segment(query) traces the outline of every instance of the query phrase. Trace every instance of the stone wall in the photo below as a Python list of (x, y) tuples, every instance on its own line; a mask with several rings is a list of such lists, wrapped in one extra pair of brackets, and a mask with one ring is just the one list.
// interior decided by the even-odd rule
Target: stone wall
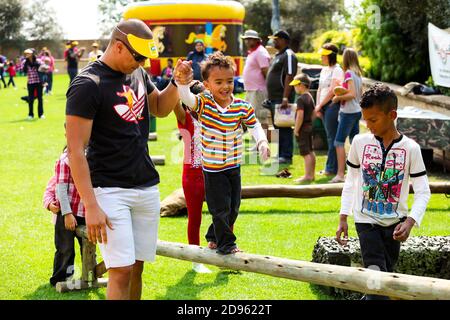
[[(443, 95), (417, 95), (410, 93), (402, 96), (402, 88), (404, 87), (391, 83), (384, 83), (396, 92), (399, 104), (400, 107), (411, 106), (436, 112), (441, 113), (450, 117), (450, 97)], [(431, 157), (450, 171), (450, 158), (449, 154), (442, 150), (437, 149), (433, 149)], [(317, 65), (313, 65), (301, 63), (298, 63), (298, 72), (300, 72), (302, 68), (320, 68), (323, 66)], [(366, 89), (374, 83), (379, 81), (368, 78), (363, 78), (363, 88)]]
[[(420, 276), (433, 277), (445, 279), (450, 279), (450, 236), (435, 236), (433, 237), (421, 236), (419, 237), (412, 237), (402, 243), (399, 260), (395, 268), (395, 272)], [(313, 250), (312, 257), (312, 262), (357, 267), (363, 266), (362, 261), (358, 238), (350, 238), (347, 246), (343, 247), (338, 244), (334, 238), (326, 237), (320, 237), (317, 242)], [(362, 297), (361, 293), (342, 289), (327, 287), (317, 286), (326, 293), (340, 299), (358, 299)]]
[[(398, 102), (400, 107), (409, 106), (414, 106), (418, 108), (425, 109), (441, 113), (450, 116), (450, 97), (443, 95), (416, 95), (412, 93), (409, 93), (405, 96), (401, 94), (401, 90), (403, 87), (395, 84), (389, 83), (384, 83), (397, 93)], [(374, 83), (379, 81), (368, 78), (363, 78), (363, 88), (366, 89)]]

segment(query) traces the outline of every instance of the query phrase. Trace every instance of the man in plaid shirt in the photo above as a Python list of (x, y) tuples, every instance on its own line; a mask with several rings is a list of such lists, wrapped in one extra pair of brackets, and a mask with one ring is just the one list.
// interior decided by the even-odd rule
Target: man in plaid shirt
[[(79, 194), (76, 189), (70, 170), (66, 148), (55, 165), (55, 176), (49, 182), (44, 198), (44, 204), (46, 208), (52, 211), (50, 205), (52, 202), (57, 207), (59, 204), (60, 211), (56, 214), (55, 233), (55, 244), (56, 250), (54, 259), (53, 274), (50, 279), (50, 283), (55, 286), (57, 282), (65, 280), (74, 274), (74, 265), (75, 253), (74, 238), (76, 237), (80, 246), (80, 252), (82, 252), (82, 239), (76, 235), (75, 231), (76, 225), (85, 225), (85, 210)], [(53, 197), (57, 201), (52, 201)]]

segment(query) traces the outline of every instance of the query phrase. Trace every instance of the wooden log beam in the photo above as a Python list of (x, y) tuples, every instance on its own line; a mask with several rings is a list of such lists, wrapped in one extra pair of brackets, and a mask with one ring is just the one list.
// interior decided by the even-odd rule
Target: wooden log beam
[(151, 155), (151, 158), (154, 164), (157, 165), (165, 165), (165, 156), (163, 155)]
[(82, 275), (81, 280), (89, 282), (90, 281), (94, 281), (103, 276), (107, 271), (104, 261), (97, 264), (96, 261), (96, 245), (88, 241), (86, 225), (81, 225), (76, 228), (76, 232), (78, 236), (82, 238), (83, 244), (82, 269)]
[(104, 261), (103, 261), (99, 263), (95, 266), (95, 275), (97, 278), (101, 278), (107, 271)]
[(348, 267), (293, 260), (275, 257), (243, 253), (232, 254), (223, 256), (210, 249), (186, 244), (158, 241), (157, 254), (162, 256), (219, 266), (237, 270), (241, 270), (312, 283), (320, 285), (329, 286), (371, 294), (383, 295), (402, 299), (435, 300), (450, 300), (450, 280), (401, 274), (381, 272), (363, 268)]
[(91, 282), (85, 281), (79, 279), (77, 280), (70, 280), (56, 283), (55, 288), (57, 292), (61, 293), (65, 293), (65, 292), (82, 290), (99, 288), (106, 287), (107, 285), (108, 279), (99, 279), (95, 281)]
[(343, 184), (319, 184), (317, 185), (306, 185), (302, 186), (286, 185), (269, 185), (247, 186), (243, 186), (241, 192), (241, 199), (276, 197), (306, 198), (310, 198), (330, 196), (341, 196)]
[(150, 132), (148, 138), (149, 141), (157, 141), (157, 132)]
[[(272, 197), (277, 198), (281, 197), (302, 198), (309, 198), (333, 196), (341, 196), (343, 186), (343, 182), (338, 184), (327, 184), (305, 185), (267, 185), (245, 186), (242, 187), (241, 197), (244, 199), (255, 198), (263, 198)], [(430, 189), (432, 194), (450, 194), (450, 182), (430, 182)], [(412, 187), (410, 184), (410, 193), (413, 193)]]

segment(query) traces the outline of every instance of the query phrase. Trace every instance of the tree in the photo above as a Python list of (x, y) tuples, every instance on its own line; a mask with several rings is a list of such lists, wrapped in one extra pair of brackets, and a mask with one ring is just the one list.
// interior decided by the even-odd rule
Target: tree
[[(364, 11), (360, 18), (358, 23), (361, 30), (361, 43), (364, 55), (369, 57), (371, 61), (371, 69), (369, 76), (375, 79), (402, 84), (412, 81), (425, 82), (430, 74), (428, 47), (428, 37), (427, 24), (430, 22), (443, 29), (450, 27), (450, 0), (409, 0), (405, 1), (383, 0), (365, 0), (362, 4)], [(374, 20), (374, 13), (378, 10), (380, 17)], [(379, 20), (374, 24), (373, 22)]]
[[(49, 0), (36, 0), (32, 2), (30, 7), (26, 10), (25, 14), (24, 33), (28, 40), (47, 40), (58, 41), (63, 38), (63, 34), (61, 26), (57, 23), (56, 13), (52, 7), (48, 3)], [(45, 10), (41, 9), (45, 7)]]
[(290, 32), (291, 36), (293, 39), (292, 46), (294, 49), (298, 47), (304, 50), (311, 48), (310, 37), (319, 31), (323, 31), (333, 29), (338, 26), (335, 26), (332, 19), (336, 12), (343, 11), (344, 5), (342, 0), (331, 1), (325, 0), (294, 0), (282, 2), (281, 12), (283, 28)]
[[(332, 29), (333, 25), (332, 18), (334, 14), (343, 8), (343, 0), (330, 1), (326, 0), (291, 0), (289, 1), (279, 1), (280, 17), (280, 29), (284, 29), (291, 34), (292, 42), (292, 48), (297, 51), (300, 46), (303, 49), (310, 48), (309, 37), (319, 30), (323, 30)], [(272, 34), (271, 25), (271, 20), (263, 17), (272, 17), (272, 0), (240, 0), (246, 9), (245, 22), (244, 20), (245, 27), (258, 31), (262, 37)]]
[(0, 0), (0, 45), (6, 42), (19, 38), (22, 20), (22, 15), (23, 9), (22, 4), (20, 0)]
[(271, 20), (262, 18), (263, 17), (268, 17), (272, 16), (272, 10), (271, 3), (266, 0), (256, 0), (252, 1), (248, 0), (241, 0), (240, 2), (244, 5), (246, 12), (244, 20), (244, 30), (252, 29), (258, 32), (261, 38), (267, 38), (267, 36), (272, 34), (271, 25)]
[(280, 11), (279, 0), (272, 0), (272, 11), (271, 28), (273, 33), (278, 32), (276, 31), (280, 30)]
[(100, 15), (100, 19), (101, 31), (104, 36), (109, 36), (112, 30), (117, 23), (121, 20), (123, 11), (127, 4), (134, 2), (137, 2), (137, 0), (100, 0), (98, 8)]

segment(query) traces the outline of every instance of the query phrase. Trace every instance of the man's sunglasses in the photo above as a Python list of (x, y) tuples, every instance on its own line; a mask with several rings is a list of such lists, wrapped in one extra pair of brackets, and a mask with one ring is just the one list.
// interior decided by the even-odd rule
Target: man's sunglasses
[(140, 63), (144, 61), (148, 58), (137, 53), (128, 45), (123, 41), (117, 38), (116, 39), (116, 40), (121, 42), (128, 50), (135, 60), (136, 62)]

